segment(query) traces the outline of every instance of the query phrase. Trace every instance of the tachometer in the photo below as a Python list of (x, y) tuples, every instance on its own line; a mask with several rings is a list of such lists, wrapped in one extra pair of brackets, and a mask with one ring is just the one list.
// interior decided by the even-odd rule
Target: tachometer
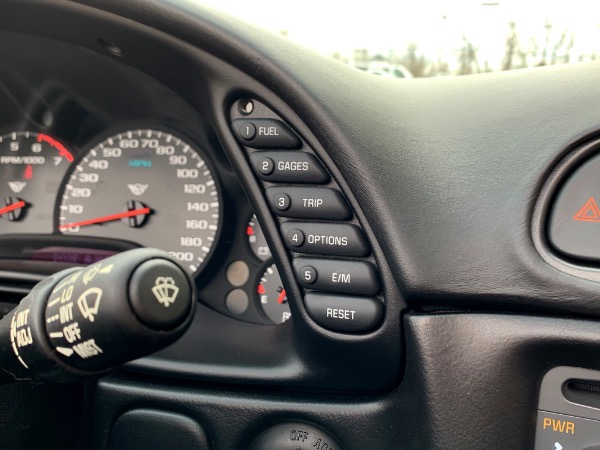
[(54, 204), (61, 180), (74, 158), (64, 145), (48, 135), (40, 133), (23, 131), (9, 133), (0, 137), (0, 233), (51, 233), (53, 229), (53, 220)]
[(163, 131), (146, 129), (125, 132), (108, 138), (89, 151), (76, 165), (65, 185), (58, 213), (58, 229), (65, 234), (112, 238), (132, 241), (144, 246), (160, 248), (169, 252), (193, 272), (201, 267), (212, 249), (220, 223), (220, 197), (213, 173), (199, 153), (182, 139)]

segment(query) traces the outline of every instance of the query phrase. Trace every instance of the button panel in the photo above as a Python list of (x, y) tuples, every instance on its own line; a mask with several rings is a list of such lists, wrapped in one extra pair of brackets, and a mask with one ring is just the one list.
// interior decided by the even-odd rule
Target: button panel
[(236, 136), (241, 143), (248, 146), (256, 148), (288, 148), (292, 149), (301, 147), (301, 142), (297, 135), (282, 121), (274, 119), (238, 119), (233, 121), (233, 129)]
[[(385, 314), (385, 301), (375, 259), (367, 238), (340, 187), (330, 175), (331, 171), (307, 142), (266, 105), (254, 99), (250, 111), (246, 106), (250, 100), (244, 99), (232, 105), (232, 129), (237, 139), (244, 147), (244, 157), (262, 188), (287, 249), (291, 252), (292, 265), (296, 280), (304, 292), (304, 305), (307, 312), (318, 325), (329, 330), (345, 333), (368, 333), (380, 325)], [(313, 258), (297, 254), (322, 256)]]
[(327, 183), (330, 179), (329, 175), (320, 162), (311, 154), (303, 152), (275, 151), (269, 151), (267, 152), (256, 152), (250, 155), (250, 159), (253, 167), (258, 176), (263, 180), (278, 183), (303, 183), (320, 184)]
[[(375, 269), (371, 263), (364, 261), (338, 260), (307, 258), (294, 258), (293, 265), (296, 277), (302, 287), (328, 292), (361, 295), (375, 295), (379, 293), (381, 288), (379, 280)], [(314, 274), (307, 274), (307, 268), (314, 270)]]
[(373, 329), (381, 322), (383, 315), (383, 306), (381, 302), (372, 298), (308, 293), (305, 296), (305, 304), (307, 311), (312, 319), (321, 326), (330, 330), (353, 333), (367, 332)]
[(350, 224), (324, 223), (286, 222), (281, 225), (281, 230), (286, 246), (293, 251), (312, 254), (340, 256), (360, 257), (368, 255), (370, 250), (362, 232), (357, 226)]
[(308, 187), (271, 187), (266, 189), (266, 193), (274, 212), (280, 216), (287, 217), (309, 219), (334, 220), (345, 220), (351, 218), (352, 214), (350, 209), (342, 195), (336, 190), (330, 188)]

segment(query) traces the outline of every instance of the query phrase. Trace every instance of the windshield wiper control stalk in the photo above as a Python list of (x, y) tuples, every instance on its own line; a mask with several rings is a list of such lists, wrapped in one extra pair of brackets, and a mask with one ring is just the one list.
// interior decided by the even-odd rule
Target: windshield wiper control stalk
[(196, 302), (196, 291), (193, 281), (174, 259), (165, 252), (153, 249), (136, 249), (119, 254), (87, 267), (68, 269), (53, 275), (38, 283), (13, 311), (0, 320), (0, 367), (5, 375), (1, 381), (34, 379), (58, 382), (66, 382), (101, 376), (123, 363), (154, 352), (174, 342), (186, 331), (192, 320)]

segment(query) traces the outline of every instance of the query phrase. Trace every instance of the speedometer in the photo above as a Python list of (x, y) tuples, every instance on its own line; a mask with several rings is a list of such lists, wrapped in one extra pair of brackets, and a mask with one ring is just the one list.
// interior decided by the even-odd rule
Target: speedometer
[(58, 213), (58, 228), (64, 234), (110, 238), (132, 241), (143, 246), (160, 248), (169, 252), (193, 272), (197, 271), (205, 262), (214, 244), (220, 223), (220, 196), (213, 173), (207, 163), (193, 147), (182, 139), (164, 131), (146, 129), (125, 132), (108, 138), (87, 152), (75, 166), (64, 187)]

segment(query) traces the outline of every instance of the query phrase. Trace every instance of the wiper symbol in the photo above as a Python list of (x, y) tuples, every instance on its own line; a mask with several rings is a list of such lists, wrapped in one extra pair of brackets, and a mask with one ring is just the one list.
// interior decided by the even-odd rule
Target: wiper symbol
[[(99, 288), (95, 287), (87, 290), (78, 298), (77, 303), (83, 317), (89, 320), (90, 322), (94, 322), (95, 317), (98, 313), (98, 310), (103, 291)], [(91, 297), (88, 301), (88, 296)]]
[(176, 300), (179, 290), (175, 283), (174, 279), (170, 277), (158, 277), (155, 281), (155, 286), (151, 289), (158, 302), (162, 304), (166, 307), (169, 307)]

